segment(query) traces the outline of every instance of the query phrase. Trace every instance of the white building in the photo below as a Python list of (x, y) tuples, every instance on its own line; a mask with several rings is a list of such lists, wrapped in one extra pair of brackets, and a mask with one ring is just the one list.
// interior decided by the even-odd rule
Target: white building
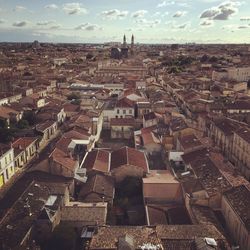
[(222, 79), (234, 80), (240, 82), (248, 81), (250, 78), (250, 67), (238, 67), (240, 68), (232, 67), (234, 68), (223, 69), (219, 71), (213, 71), (212, 76), (212, 80), (219, 81)]
[(13, 148), (9, 146), (4, 144), (0, 144), (0, 188), (13, 176), (15, 172), (14, 165), (14, 150)]

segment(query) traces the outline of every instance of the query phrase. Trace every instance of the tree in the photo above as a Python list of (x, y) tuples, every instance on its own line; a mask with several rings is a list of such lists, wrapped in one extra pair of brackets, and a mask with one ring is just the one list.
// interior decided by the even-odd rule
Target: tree
[(119, 186), (118, 191), (119, 192), (121, 197), (130, 197), (135, 196), (139, 194), (141, 194), (142, 188), (142, 182), (141, 178), (137, 177), (134, 177), (128, 176), (121, 182)]
[(4, 129), (7, 128), (8, 124), (7, 124), (6, 120), (4, 120), (0, 119), (0, 128)]
[(205, 54), (201, 57), (200, 62), (203, 63), (204, 63), (208, 61), (209, 57)]
[(81, 103), (81, 100), (79, 99), (75, 99), (71, 101), (71, 104), (78, 105), (82, 104)]
[(212, 56), (211, 58), (210, 56), (209, 62), (212, 63), (217, 63), (218, 62), (218, 58), (214, 56)]
[(27, 120), (23, 119), (21, 120), (19, 120), (17, 124), (17, 127), (20, 129), (25, 129), (29, 127), (29, 122)]
[(171, 74), (171, 73), (176, 74), (181, 72), (182, 71), (180, 67), (174, 66), (173, 66), (169, 68), (168, 73)]
[(247, 83), (247, 87), (250, 88), (250, 78)]
[(36, 122), (36, 116), (34, 112), (32, 111), (25, 111), (23, 116), (23, 120), (26, 120), (27, 121), (29, 125), (34, 125)]
[(78, 93), (72, 93), (68, 95), (67, 98), (69, 100), (75, 100), (80, 99), (80, 94)]
[(42, 246), (42, 249), (51, 250), (59, 249), (62, 250), (71, 250), (75, 249), (76, 244), (77, 234), (74, 228), (70, 227), (65, 225), (65, 226), (60, 225), (56, 227), (53, 233), (51, 238)]
[(13, 140), (14, 136), (15, 136), (17, 131), (15, 130), (17, 129), (7, 128), (0, 128), (0, 134), (1, 142), (4, 143), (8, 143)]
[(86, 55), (86, 59), (89, 60), (93, 58), (94, 56), (95, 55), (89, 53)]

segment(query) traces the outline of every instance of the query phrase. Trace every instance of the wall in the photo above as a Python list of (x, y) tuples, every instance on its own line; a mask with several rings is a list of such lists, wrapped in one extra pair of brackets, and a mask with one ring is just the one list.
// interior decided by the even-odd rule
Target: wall
[(142, 178), (144, 175), (144, 170), (142, 168), (134, 166), (128, 165), (124, 165), (122, 166), (112, 170), (112, 175), (114, 175), (116, 183), (117, 182), (121, 182), (125, 177), (129, 176), (138, 177)]
[(11, 149), (6, 152), (5, 154), (0, 157), (0, 188), (13, 176), (15, 172), (14, 163), (14, 151), (12, 147)]
[(234, 211), (232, 207), (230, 205), (225, 197), (223, 196), (222, 198), (221, 207), (223, 215), (226, 221), (227, 226), (231, 235), (233, 239), (240, 247), (240, 249), (250, 249), (250, 234), (245, 227), (243, 223)]

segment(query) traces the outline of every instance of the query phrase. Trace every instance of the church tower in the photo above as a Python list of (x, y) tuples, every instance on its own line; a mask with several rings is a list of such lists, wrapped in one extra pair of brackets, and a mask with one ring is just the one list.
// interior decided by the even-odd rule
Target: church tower
[(127, 47), (126, 38), (125, 34), (124, 33), (123, 40), (123, 44), (121, 48), (121, 58), (128, 58), (128, 54), (129, 48)]
[(127, 45), (126, 41), (126, 37), (124, 33), (123, 42), (123, 47), (126, 47)]
[(131, 42), (131, 55), (135, 54), (134, 53), (134, 36), (132, 33)]

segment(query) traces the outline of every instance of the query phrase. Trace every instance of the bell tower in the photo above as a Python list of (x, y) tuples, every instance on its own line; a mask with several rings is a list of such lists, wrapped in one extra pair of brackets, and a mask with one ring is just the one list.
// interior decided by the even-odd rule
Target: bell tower
[(134, 36), (132, 33), (131, 42), (131, 55), (135, 54), (134, 53)]
[(126, 47), (127, 45), (126, 41), (126, 37), (124, 33), (123, 40), (123, 47)]

